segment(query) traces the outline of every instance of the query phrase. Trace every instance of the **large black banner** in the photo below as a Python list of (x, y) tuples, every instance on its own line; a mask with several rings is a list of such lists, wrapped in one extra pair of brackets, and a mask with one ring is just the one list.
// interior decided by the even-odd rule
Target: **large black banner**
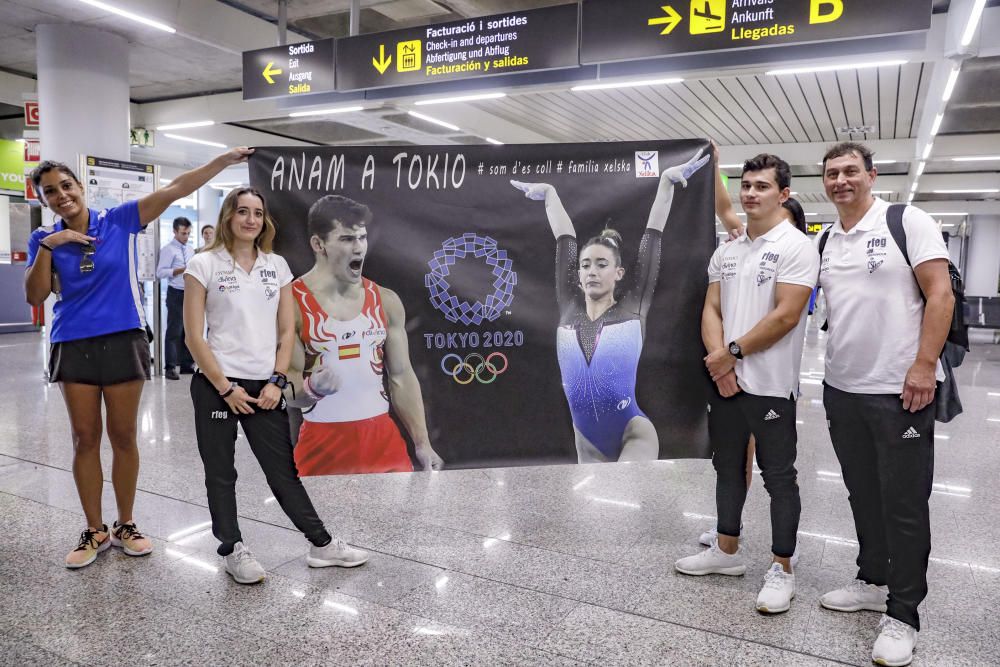
[[(486, 146), (258, 148), (250, 161), (251, 183), (264, 194), (277, 224), (276, 251), (287, 259), (295, 275), (326, 285), (320, 267), (332, 266), (329, 248), (349, 225), (337, 224), (328, 239), (309, 234), (309, 208), (326, 195), (344, 196), (371, 209), (363, 278), (397, 294), (405, 309), (406, 346), (420, 387), (431, 445), (450, 468), (707, 456), (706, 403), (711, 384), (704, 370), (700, 326), (708, 260), (715, 246), (711, 152), (706, 140), (621, 143)], [(325, 353), (306, 354), (306, 363), (338, 368), (336, 362), (361, 355), (353, 339)], [(382, 355), (394, 353), (388, 344), (373, 351), (372, 369), (381, 371)], [(339, 295), (332, 292), (311, 302), (333, 308)], [(608, 228), (604, 241), (586, 244)]]

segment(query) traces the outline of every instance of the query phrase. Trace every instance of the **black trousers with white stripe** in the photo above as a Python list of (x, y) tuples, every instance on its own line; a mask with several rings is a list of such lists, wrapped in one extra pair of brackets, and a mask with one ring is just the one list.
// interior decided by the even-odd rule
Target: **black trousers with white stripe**
[(709, 427), (714, 466), (717, 474), (716, 498), (718, 518), (717, 530), (722, 535), (739, 536), (742, 512), (747, 493), (746, 474), (746, 459), (748, 443), (751, 433), (756, 438), (756, 457), (765, 487), (771, 499), (772, 553), (777, 556), (787, 558), (794, 554), (801, 506), (795, 466), (797, 438), (795, 402), (789, 398), (761, 396), (741, 392), (730, 398), (723, 398), (716, 393), (710, 402)]
[[(235, 444), (238, 423), (242, 426), (250, 447), (258, 461), (275, 498), (285, 513), (313, 545), (322, 546), (332, 541), (300, 480), (294, 459), (284, 402), (276, 409), (266, 411), (254, 405), (254, 414), (234, 414), (205, 376), (199, 372), (193, 375), (190, 389), (194, 406), (197, 443), (204, 466), (206, 489), (214, 536), (221, 542), (217, 552), (224, 556), (232, 553), (235, 543), (242, 541), (237, 515), (236, 492)], [(251, 396), (258, 396), (267, 381), (228, 378), (239, 383)]]
[(823, 398), (831, 438), (849, 494), (859, 545), (857, 577), (869, 584), (889, 585), (888, 615), (919, 629), (918, 607), (927, 594), (926, 576), (931, 543), (928, 501), (932, 490), (934, 459), (934, 403), (916, 413), (905, 412), (899, 395), (847, 393), (825, 384)]

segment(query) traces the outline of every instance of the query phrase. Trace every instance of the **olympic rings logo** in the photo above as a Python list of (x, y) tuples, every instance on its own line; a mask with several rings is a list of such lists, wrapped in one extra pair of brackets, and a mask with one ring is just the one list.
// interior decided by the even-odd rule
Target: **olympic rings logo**
[[(441, 369), (446, 375), (451, 376), (459, 385), (469, 385), (474, 379), (483, 384), (492, 384), (496, 378), (507, 370), (509, 365), (507, 357), (502, 352), (492, 352), (484, 358), (480, 353), (470, 353), (463, 359), (459, 354), (451, 353), (444, 356), (441, 361)], [(496, 358), (502, 360), (503, 366), (499, 368), (492, 362)], [(454, 359), (454, 366), (449, 369), (450, 360)], [(476, 361), (474, 367), (472, 361)]]

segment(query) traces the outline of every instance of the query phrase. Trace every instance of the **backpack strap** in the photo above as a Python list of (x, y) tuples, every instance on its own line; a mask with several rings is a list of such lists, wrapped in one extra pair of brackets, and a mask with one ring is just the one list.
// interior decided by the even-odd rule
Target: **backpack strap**
[(907, 247), (907, 239), (905, 230), (903, 226), (903, 215), (906, 208), (906, 204), (894, 204), (889, 206), (886, 215), (887, 225), (890, 233), (897, 246), (901, 252), (908, 266), (912, 267), (908, 254)]
[(828, 240), (829, 234), (831, 227), (829, 227), (823, 231), (821, 237), (819, 241), (818, 249), (821, 260)]

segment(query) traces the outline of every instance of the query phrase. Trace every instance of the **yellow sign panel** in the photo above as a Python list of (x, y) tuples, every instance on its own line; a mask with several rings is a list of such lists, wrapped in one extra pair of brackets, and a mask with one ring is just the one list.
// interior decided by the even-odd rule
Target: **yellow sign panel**
[(660, 33), (662, 35), (669, 35), (673, 30), (682, 20), (682, 16), (670, 5), (665, 5), (661, 7), (666, 16), (651, 17), (647, 20), (647, 24), (651, 26), (664, 26)]
[(690, 35), (721, 32), (725, 30), (727, 0), (692, 0), (690, 7)]
[(807, 229), (808, 233), (820, 233), (823, 229), (824, 224), (820, 223), (811, 223), (807, 225)]
[(843, 0), (810, 0), (810, 16), (809, 20), (810, 24), (825, 23), (834, 22), (841, 18), (844, 10)]
[(422, 40), (411, 40), (413, 41), (399, 42), (397, 45), (397, 71), (402, 72), (419, 71), (422, 66)]

